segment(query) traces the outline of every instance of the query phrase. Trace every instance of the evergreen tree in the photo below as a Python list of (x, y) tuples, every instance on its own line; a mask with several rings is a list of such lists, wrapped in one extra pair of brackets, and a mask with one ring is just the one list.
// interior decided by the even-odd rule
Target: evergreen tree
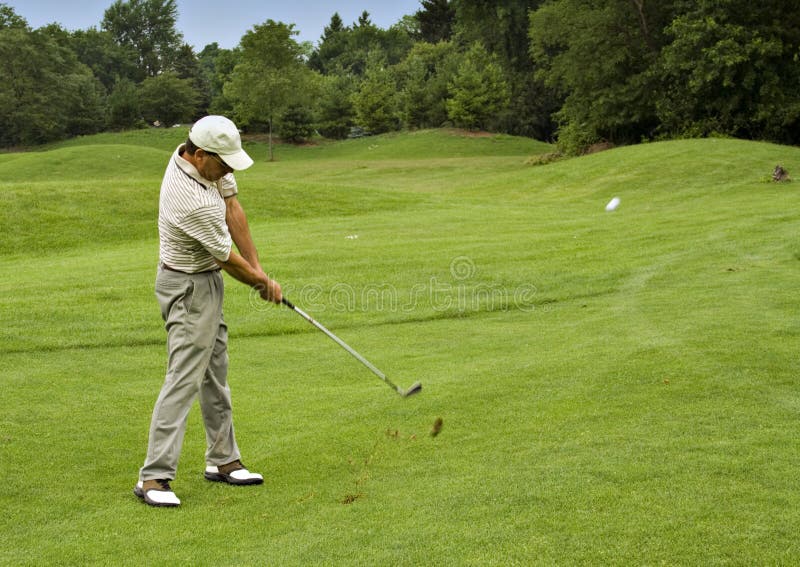
[(509, 133), (547, 139), (551, 138), (554, 132), (554, 126), (551, 116), (561, 105), (563, 98), (545, 85), (543, 80), (536, 77), (536, 67), (530, 55), (530, 13), (545, 3), (544, 0), (452, 0), (456, 11), (456, 39), (462, 45), (467, 46), (477, 41), (482, 43), (488, 51), (497, 57), (497, 62), (503, 67), (510, 90), (510, 100), (508, 110), (498, 120), (498, 128)]
[(345, 31), (345, 27), (341, 18), (336, 11), (331, 18), (330, 24), (324, 28), (324, 32), (322, 38), (323, 41), (327, 39), (331, 38), (340, 32)]
[(334, 74), (324, 77), (323, 85), (318, 103), (318, 110), (317, 123), (320, 134), (326, 138), (343, 139), (347, 137), (355, 123), (355, 110), (353, 100), (356, 90), (356, 81), (352, 76), (343, 74)]
[(456, 12), (454, 4), (451, 0), (421, 0), (422, 9), (416, 12), (415, 16), (419, 23), (419, 30), (423, 41), (434, 43), (450, 40), (453, 33), (453, 27), (455, 23)]
[(449, 96), (448, 89), (449, 85), (454, 79), (458, 69), (459, 57), (454, 44), (450, 42), (441, 42), (434, 44), (420, 42), (415, 45), (405, 60), (397, 66), (397, 70), (401, 87), (399, 91), (401, 112), (405, 126), (411, 128), (442, 127), (448, 120), (446, 102)]
[(502, 68), (480, 43), (475, 43), (465, 55), (456, 75), (449, 87), (450, 97), (446, 104), (450, 120), (457, 126), (470, 129), (491, 129), (498, 121), (500, 116), (509, 104), (509, 89), (504, 77)]
[(307, 106), (299, 104), (290, 104), (284, 111), (279, 121), (280, 130), (279, 131), (282, 140), (291, 143), (301, 143), (311, 138), (314, 132), (313, 121), (313, 115), (311, 111)]
[(374, 135), (399, 129), (399, 123), (396, 98), (397, 86), (392, 74), (381, 55), (376, 52), (370, 58), (365, 78), (353, 99), (356, 112), (356, 124)]
[(309, 67), (324, 74), (328, 74), (334, 71), (337, 66), (341, 67), (339, 60), (347, 49), (347, 33), (350, 29), (345, 27), (337, 11), (331, 18), (329, 25), (325, 27), (317, 48), (312, 52), (308, 62)]
[(183, 44), (177, 52), (173, 64), (173, 71), (178, 78), (188, 80), (192, 86), (197, 96), (197, 107), (195, 111), (195, 115), (191, 119), (198, 119), (208, 113), (208, 109), (211, 103), (211, 89), (210, 80), (204, 72), (199, 60), (192, 47), (187, 44)]
[(366, 11), (363, 11), (354, 27), (356, 29), (364, 27), (374, 28), (375, 27), (370, 18), (370, 14)]
[(382, 30), (372, 23), (369, 13), (365, 11), (351, 27), (344, 27), (338, 14), (334, 14), (331, 22), (317, 47), (310, 56), (309, 63), (310, 67), (324, 74), (336, 73), (341, 74), (350, 74), (360, 77), (364, 76), (371, 52), (379, 52), (389, 65), (394, 65), (403, 60), (413, 44), (410, 32), (401, 26), (394, 26), (387, 30)]

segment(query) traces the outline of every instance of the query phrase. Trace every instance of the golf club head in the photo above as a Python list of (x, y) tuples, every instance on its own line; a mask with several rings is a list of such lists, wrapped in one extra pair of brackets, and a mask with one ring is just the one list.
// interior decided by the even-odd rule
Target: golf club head
[(403, 392), (400, 392), (403, 397), (407, 397), (411, 395), (415, 394), (421, 391), (422, 387), (421, 383), (419, 382), (415, 382), (410, 388)]

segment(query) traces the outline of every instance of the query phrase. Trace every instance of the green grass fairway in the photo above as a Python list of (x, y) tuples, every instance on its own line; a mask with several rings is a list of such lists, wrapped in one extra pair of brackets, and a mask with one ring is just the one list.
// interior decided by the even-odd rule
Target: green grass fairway
[[(542, 166), (525, 165), (529, 157), (551, 150), (546, 144), (506, 136), (468, 137), (453, 131), (424, 131), (297, 148), (279, 147), (271, 164), (263, 143), (248, 143), (257, 165), (239, 175), (240, 194), (265, 265), (293, 300), (404, 387), (421, 380), (423, 393), (403, 400), (344, 351), (290, 310), (257, 302), (246, 287), (228, 279), (225, 315), (231, 330), (231, 381), (237, 434), (247, 466), (266, 475), (264, 487), (232, 488), (203, 480), (204, 437), (198, 407), (192, 412), (174, 489), (184, 502), (180, 510), (151, 510), (131, 494), (145, 453), (150, 413), (163, 379), (165, 338), (153, 290), (158, 251), (156, 219), (160, 178), (184, 129), (89, 137), (27, 153), (1, 154), (0, 329), (0, 472), (3, 478), (0, 565), (790, 565), (800, 563), (798, 290), (800, 286), (800, 185), (767, 181), (777, 162), (800, 177), (800, 148), (722, 139), (676, 141), (622, 148)], [(607, 214), (603, 207), (615, 195), (622, 199), (618, 210)], [(436, 438), (429, 432), (439, 416), (444, 426)]]

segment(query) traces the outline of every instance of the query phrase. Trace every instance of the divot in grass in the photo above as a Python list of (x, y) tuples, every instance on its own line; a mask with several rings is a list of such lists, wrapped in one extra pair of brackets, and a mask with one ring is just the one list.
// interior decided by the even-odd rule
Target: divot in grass
[(354, 477), (354, 491), (346, 493), (342, 498), (340, 502), (343, 504), (351, 504), (360, 499), (365, 498), (364, 487), (371, 477), (370, 471), (376, 459), (380, 454), (381, 449), (386, 442), (407, 440), (408, 441), (415, 441), (417, 438), (416, 434), (411, 434), (405, 435), (398, 429), (390, 427), (386, 429), (383, 435), (376, 440), (372, 448), (366, 457), (362, 459), (352, 458), (347, 459)]
[(442, 429), (443, 425), (443, 420), (441, 417), (437, 417), (433, 424), (430, 434), (432, 438), (438, 436)]
[(363, 494), (359, 493), (357, 494), (348, 494), (342, 499), (341, 503), (345, 505), (353, 504), (355, 502), (363, 496)]

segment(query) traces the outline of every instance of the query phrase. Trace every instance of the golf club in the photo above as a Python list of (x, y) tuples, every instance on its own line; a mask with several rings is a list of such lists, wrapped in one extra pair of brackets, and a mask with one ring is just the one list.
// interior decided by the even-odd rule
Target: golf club
[(294, 305), (288, 299), (283, 298), (282, 303), (297, 313), (314, 326), (323, 332), (369, 369), (384, 382), (402, 397), (407, 397), (422, 390), (421, 382), (415, 382), (411, 387), (406, 390), (396, 385), (390, 380), (383, 373), (367, 360), (326, 328), (302, 310)]

